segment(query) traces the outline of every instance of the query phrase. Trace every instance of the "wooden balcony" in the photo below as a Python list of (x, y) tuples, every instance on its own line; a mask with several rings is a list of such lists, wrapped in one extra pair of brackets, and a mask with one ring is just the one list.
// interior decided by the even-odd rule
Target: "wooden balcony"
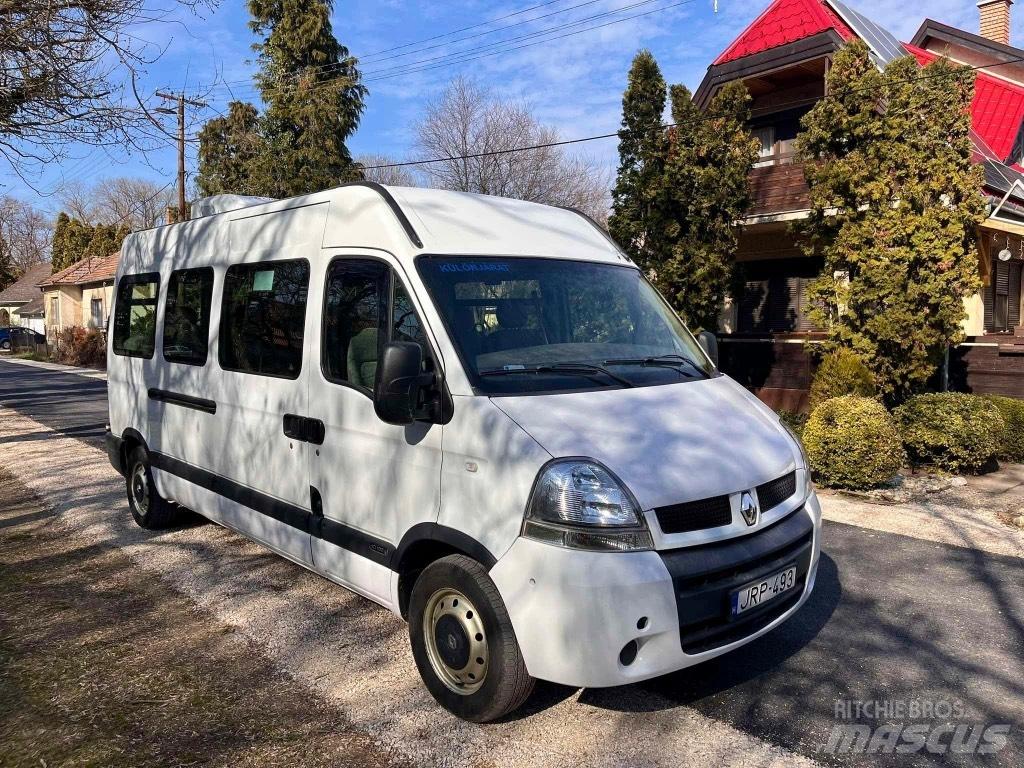
[(805, 179), (802, 164), (787, 162), (781, 157), (780, 161), (752, 169), (749, 175), (751, 200), (751, 206), (747, 215), (751, 217), (786, 213), (807, 210), (810, 206), (809, 189)]

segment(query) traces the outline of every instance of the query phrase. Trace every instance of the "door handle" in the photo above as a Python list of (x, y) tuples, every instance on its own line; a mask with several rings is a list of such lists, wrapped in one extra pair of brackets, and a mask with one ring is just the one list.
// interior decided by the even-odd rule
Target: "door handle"
[(318, 445), (323, 445), (326, 435), (326, 429), (324, 423), (317, 419), (290, 414), (285, 414), (283, 421), (284, 434), (291, 439)]

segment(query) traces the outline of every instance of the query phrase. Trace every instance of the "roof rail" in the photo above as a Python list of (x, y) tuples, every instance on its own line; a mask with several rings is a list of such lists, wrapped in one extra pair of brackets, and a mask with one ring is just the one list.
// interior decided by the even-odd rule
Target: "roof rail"
[(367, 181), (357, 181), (340, 184), (339, 187), (346, 187), (359, 186), (368, 188), (378, 193), (384, 200), (398, 219), (410, 240), (418, 248), (424, 248), (423, 242), (400, 206), (387, 188), (377, 182)]

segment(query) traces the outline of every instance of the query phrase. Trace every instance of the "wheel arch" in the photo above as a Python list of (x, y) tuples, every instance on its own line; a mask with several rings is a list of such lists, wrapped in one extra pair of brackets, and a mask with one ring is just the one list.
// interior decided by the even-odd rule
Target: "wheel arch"
[(412, 588), (420, 572), (433, 562), (449, 555), (460, 554), (472, 558), (490, 572), (497, 561), (493, 554), (479, 541), (461, 531), (434, 523), (421, 523), (408, 530), (393, 554), (392, 569), (398, 573), (398, 587), (399, 611), (403, 618), (407, 618)]

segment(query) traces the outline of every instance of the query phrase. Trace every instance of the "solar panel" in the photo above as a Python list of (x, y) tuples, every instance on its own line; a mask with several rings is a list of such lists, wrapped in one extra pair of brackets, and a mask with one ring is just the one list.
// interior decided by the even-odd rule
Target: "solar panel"
[(906, 51), (898, 40), (892, 34), (882, 27), (838, 0), (825, 0), (851, 29), (868, 44), (875, 56), (877, 63), (884, 67), (897, 59), (907, 55)]

